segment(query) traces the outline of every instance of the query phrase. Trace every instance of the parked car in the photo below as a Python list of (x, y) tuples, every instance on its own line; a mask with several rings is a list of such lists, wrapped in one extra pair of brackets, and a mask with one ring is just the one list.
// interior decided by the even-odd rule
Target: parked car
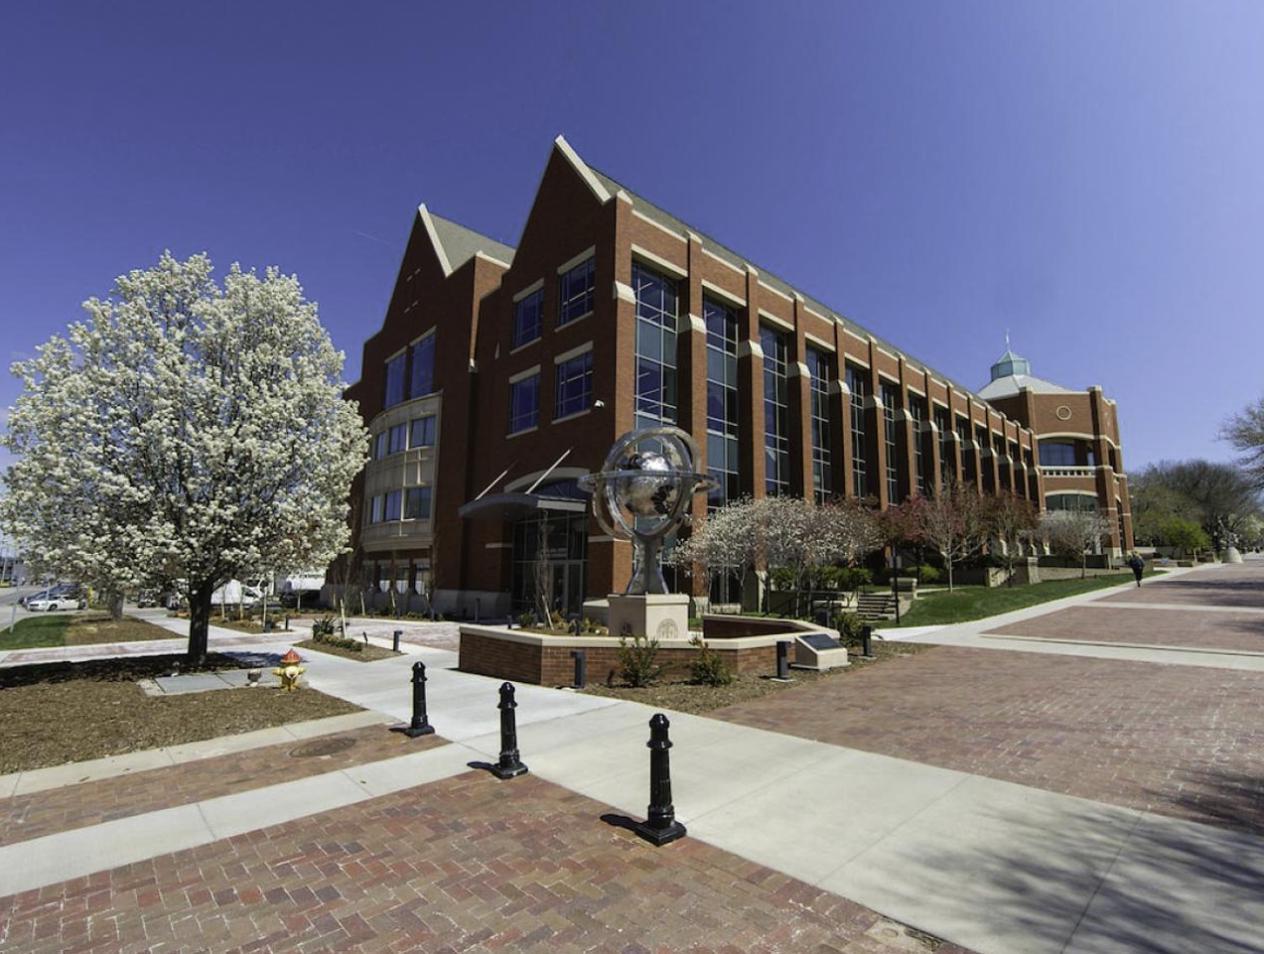
[(159, 595), (156, 591), (150, 590), (143, 590), (138, 593), (136, 604), (138, 608), (155, 607), (159, 605)]
[(86, 600), (81, 596), (61, 594), (57, 595), (48, 594), (36, 599), (29, 599), (25, 607), (33, 612), (71, 610), (82, 609), (86, 607)]

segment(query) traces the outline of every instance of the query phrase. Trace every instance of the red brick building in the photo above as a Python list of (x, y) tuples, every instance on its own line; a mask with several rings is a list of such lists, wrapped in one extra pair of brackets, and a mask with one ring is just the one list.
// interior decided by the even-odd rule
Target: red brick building
[[(365, 343), (362, 379), (349, 389), (373, 434), (373, 459), (353, 489), (354, 558), (334, 573), (399, 594), (423, 593), (433, 576), (435, 603), (441, 612), (503, 616), (527, 603), (536, 581), (532, 561), (544, 546), (554, 603), (571, 609), (622, 586), (631, 573), (631, 545), (608, 538), (590, 516), (575, 479), (600, 465), (613, 440), (639, 424), (670, 422), (692, 432), (701, 450), (700, 466), (718, 479), (711, 503), (742, 494), (872, 497), (883, 507), (957, 478), (988, 492), (1007, 490), (1041, 504), (1050, 490), (1037, 460), (1037, 427), (1054, 433), (1028, 397), (989, 402), (586, 164), (561, 137), (557, 138), (518, 244), (511, 248), (419, 208), (382, 329)], [(1088, 391), (1082, 414), (1111, 415), (1086, 433), (1101, 461), (1118, 440), (1112, 405)], [(1112, 474), (1104, 499), (1121, 496), (1126, 514), (1126, 487)], [(705, 518), (707, 499), (695, 501), (695, 518)]]

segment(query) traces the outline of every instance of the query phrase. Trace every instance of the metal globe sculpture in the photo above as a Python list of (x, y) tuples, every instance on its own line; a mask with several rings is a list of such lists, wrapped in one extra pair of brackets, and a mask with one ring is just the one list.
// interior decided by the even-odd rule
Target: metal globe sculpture
[(683, 522), (695, 493), (711, 488), (713, 480), (694, 470), (698, 449), (690, 435), (676, 427), (665, 425), (634, 430), (623, 435), (614, 443), (600, 471), (580, 478), (579, 486), (592, 494), (592, 511), (602, 528), (613, 537), (633, 541), (636, 548), (633, 574), (624, 594), (668, 593), (661, 569), (661, 540)]

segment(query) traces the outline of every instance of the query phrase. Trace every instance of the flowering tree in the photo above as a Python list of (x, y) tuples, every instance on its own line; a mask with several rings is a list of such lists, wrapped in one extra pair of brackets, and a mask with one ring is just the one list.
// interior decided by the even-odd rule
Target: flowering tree
[(752, 498), (744, 497), (729, 502), (711, 513), (702, 521), (694, 526), (689, 537), (672, 550), (670, 558), (675, 565), (687, 570), (698, 566), (708, 579), (721, 574), (735, 573), (740, 576), (743, 589), (749, 571), (756, 561), (758, 549), (758, 540), (755, 527), (756, 510)]
[(191, 613), (188, 654), (194, 660), (205, 656), (213, 590), (232, 575), (291, 570), (329, 562), (347, 542), (347, 495), (352, 477), (366, 462), (367, 436), (354, 406), (341, 398), (343, 357), (333, 346), (296, 279), (269, 268), (263, 277), (233, 266), (220, 287), (204, 254), (179, 262), (166, 252), (156, 267), (119, 277), (111, 297), (85, 303), (89, 318), (43, 344), (36, 358), (13, 365), (25, 388), (9, 416), (5, 445), (18, 457), (3, 479), (8, 491), (0, 505), (0, 524), (47, 569), (119, 593), (126, 587), (180, 585), (187, 591)]
[(900, 525), (906, 528), (911, 538), (933, 548), (943, 559), (947, 571), (949, 590), (954, 588), (954, 564), (979, 552), (989, 534), (981, 497), (975, 489), (954, 481), (934, 497), (914, 497), (904, 505), (905, 510), (900, 519)]
[(1039, 516), (1035, 508), (1029, 501), (1009, 492), (1002, 492), (986, 499), (984, 518), (988, 531), (993, 539), (1000, 544), (1000, 555), (1006, 566), (1008, 584), (1012, 585), (1015, 556), (1023, 543), (1030, 539), (1039, 526)]
[(1087, 553), (1098, 545), (1111, 531), (1110, 522), (1094, 510), (1058, 510), (1045, 513), (1040, 522), (1040, 531), (1052, 549), (1067, 555), (1078, 556), (1081, 561), (1082, 578), (1086, 576)]

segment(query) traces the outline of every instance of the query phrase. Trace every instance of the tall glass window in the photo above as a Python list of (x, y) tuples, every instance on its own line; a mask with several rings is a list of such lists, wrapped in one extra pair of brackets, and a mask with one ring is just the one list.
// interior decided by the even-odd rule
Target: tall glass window
[(958, 416), (956, 420), (956, 429), (962, 453), (963, 471), (963, 478), (965, 483), (975, 483), (977, 479), (977, 450), (971, 446), (971, 436), (970, 425), (966, 418)]
[(845, 369), (846, 381), (850, 394), (849, 402), (850, 414), (852, 458), (852, 473), (855, 492), (858, 497), (865, 497), (871, 494), (868, 478), (867, 458), (866, 447), (867, 443), (865, 406), (869, 391), (868, 371), (849, 364)]
[(558, 325), (562, 325), (587, 315), (593, 310), (595, 275), (595, 259), (591, 257), (584, 262), (560, 276), (559, 317)]
[(384, 407), (389, 407), (402, 403), (405, 399), (405, 374), (407, 357), (406, 353), (402, 352), (386, 362), (385, 373)]
[(945, 488), (950, 484), (954, 475), (955, 462), (953, 452), (953, 446), (950, 439), (951, 431), (951, 421), (948, 409), (934, 407), (934, 414), (935, 424), (938, 432), (937, 436), (940, 459), (940, 480)]
[(589, 408), (592, 401), (592, 352), (588, 351), (580, 355), (560, 363), (556, 367), (556, 383), (555, 420), (580, 412)]
[(406, 449), (407, 431), (407, 426), (403, 423), (392, 426), (389, 430), (389, 440), (388, 453), (393, 454), (402, 452)]
[(717, 486), (710, 491), (708, 503), (713, 509), (740, 495), (738, 463), (739, 419), (738, 415), (737, 370), (738, 321), (731, 309), (710, 300), (704, 300), (703, 309), (707, 340), (707, 471), (716, 481)]
[(543, 297), (543, 288), (515, 302), (512, 348), (537, 340), (541, 334)]
[(387, 431), (381, 431), (374, 437), (373, 446), (373, 459), (381, 459), (387, 456), (388, 452), (388, 438), (389, 436)]
[(382, 522), (383, 518), (384, 496), (378, 495), (371, 498), (370, 505), (370, 514), (369, 523), (374, 524)]
[(927, 495), (927, 484), (924, 453), (924, 434), (922, 429), (927, 417), (926, 400), (911, 394), (908, 398), (908, 408), (912, 421), (914, 460), (914, 472), (915, 482), (918, 492), (923, 495)]
[(1076, 445), (1072, 442), (1060, 442), (1045, 440), (1041, 440), (1039, 444), (1040, 462), (1042, 466), (1065, 467), (1072, 467), (1077, 465)]
[(787, 377), (788, 347), (787, 335), (764, 325), (760, 330), (761, 345), (763, 350), (764, 386), (765, 493), (773, 495), (789, 493), (790, 488), (790, 458), (789, 413)]
[(409, 441), (409, 446), (414, 448), (434, 446), (436, 438), (436, 420), (434, 414), (411, 420), (411, 429)]
[(405, 496), (404, 512), (403, 519), (408, 520), (428, 520), (431, 516), (431, 495), (432, 491), (430, 486), (408, 487)]
[(389, 491), (385, 496), (385, 510), (384, 519), (387, 521), (397, 521), (401, 519), (402, 490)]
[(676, 282), (634, 262), (632, 273), (633, 286), (636, 297), (636, 352), (637, 368), (636, 391), (636, 422), (638, 427), (677, 423), (677, 367), (676, 363), (678, 300)]
[(821, 503), (833, 495), (832, 443), (833, 430), (830, 386), (835, 377), (834, 360), (831, 354), (809, 346), (806, 350), (807, 365), (810, 373), (811, 423), (813, 473), (813, 493), (817, 503)]
[(539, 412), (539, 393), (540, 375), (537, 373), (529, 377), (510, 383), (509, 433), (514, 433), (538, 426)]
[(900, 391), (897, 385), (885, 383), (881, 384), (881, 396), (884, 409), (884, 437), (886, 456), (885, 476), (888, 502), (893, 505), (900, 502), (899, 485), (898, 414), (900, 407)]
[(416, 398), (434, 392), (435, 334), (429, 334), (411, 347), (411, 361), (412, 361), (409, 397)]

